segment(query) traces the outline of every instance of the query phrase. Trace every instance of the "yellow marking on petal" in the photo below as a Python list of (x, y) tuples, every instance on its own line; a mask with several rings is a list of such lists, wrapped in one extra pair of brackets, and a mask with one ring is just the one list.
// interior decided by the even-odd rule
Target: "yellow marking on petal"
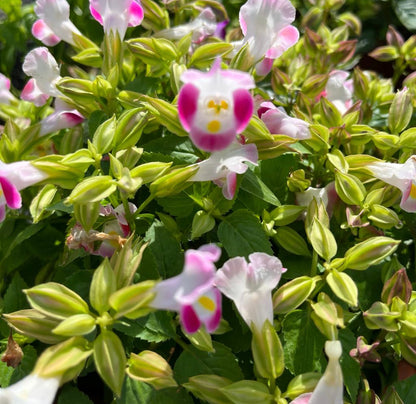
[(227, 110), (228, 108), (228, 104), (225, 100), (221, 100), (220, 107), (223, 109)]
[(416, 199), (416, 184), (413, 182), (412, 181), (410, 193), (409, 195), (412, 199)]
[(201, 296), (198, 300), (198, 301), (201, 305), (203, 307), (207, 310), (212, 312), (213, 311), (215, 310), (215, 303), (213, 300), (206, 296)]
[(211, 120), (207, 125), (207, 130), (212, 133), (215, 133), (219, 131), (221, 127), (221, 123), (217, 120)]
[(225, 100), (221, 100), (219, 104), (215, 101), (211, 99), (212, 100), (209, 100), (207, 104), (208, 108), (212, 108), (216, 114), (218, 114), (222, 111), (220, 110), (227, 110), (229, 106), (227, 102)]

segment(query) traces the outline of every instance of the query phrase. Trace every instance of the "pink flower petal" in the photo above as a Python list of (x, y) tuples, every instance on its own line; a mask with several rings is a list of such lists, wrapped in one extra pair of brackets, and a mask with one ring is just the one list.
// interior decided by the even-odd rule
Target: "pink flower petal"
[(32, 29), (32, 34), (33, 36), (44, 44), (48, 46), (54, 46), (59, 43), (61, 39), (56, 35), (53, 32), (47, 25), (43, 20), (39, 19), (33, 24)]
[(207, 133), (203, 131), (196, 127), (191, 129), (190, 136), (193, 143), (199, 148), (205, 151), (211, 152), (223, 150), (232, 143), (236, 135), (236, 130), (232, 129), (226, 132), (213, 134), (214, 133)]
[(191, 305), (186, 305), (188, 306), (182, 306), (180, 313), (180, 318), (186, 332), (189, 333), (193, 333), (197, 331), (200, 327), (201, 323), (194, 310)]
[(0, 185), (2, 189), (3, 194), (7, 204), (11, 209), (19, 209), (22, 205), (21, 195), (15, 186), (15, 185), (10, 182), (7, 178), (0, 176)]
[(184, 129), (188, 131), (191, 129), (192, 125), (197, 109), (199, 91), (197, 87), (190, 83), (186, 83), (181, 89), (178, 99), (178, 110), (179, 118)]
[(294, 400), (290, 402), (292, 403), (290, 404), (308, 404), (310, 399), (312, 395), (312, 393), (306, 393), (299, 396)]
[(144, 17), (144, 12), (142, 7), (141, 6), (139, 1), (133, 0), (130, 5), (128, 13), (129, 13), (129, 21), (128, 26), (132, 27), (140, 25)]
[(103, 20), (101, 14), (95, 9), (91, 3), (90, 4), (90, 12), (94, 19), (100, 23), (102, 26), (103, 24)]
[(274, 59), (272, 58), (265, 57), (263, 60), (256, 65), (256, 74), (260, 76), (266, 76), (271, 70), (273, 66)]
[(35, 79), (31, 78), (27, 83), (23, 89), (21, 93), (21, 99), (25, 100), (26, 101), (33, 102), (33, 104), (39, 107), (44, 105), (47, 101), (49, 97), (49, 95), (42, 92), (40, 90), (37, 86), (36, 83)]
[(254, 104), (253, 99), (249, 91), (242, 89), (238, 89), (233, 92), (234, 106), (234, 114), (236, 121), (236, 133), (239, 134), (245, 129), (249, 122), (252, 116), (254, 108)]
[(212, 317), (205, 323), (207, 331), (210, 333), (215, 331), (218, 327), (221, 319), (222, 310), (221, 309), (221, 302), (222, 296), (220, 292), (216, 289), (214, 288), (212, 289), (215, 294), (216, 300), (216, 309)]
[(233, 199), (235, 194), (237, 183), (237, 174), (234, 172), (229, 172), (227, 175), (225, 183), (222, 188), (223, 195), (226, 199), (231, 200)]

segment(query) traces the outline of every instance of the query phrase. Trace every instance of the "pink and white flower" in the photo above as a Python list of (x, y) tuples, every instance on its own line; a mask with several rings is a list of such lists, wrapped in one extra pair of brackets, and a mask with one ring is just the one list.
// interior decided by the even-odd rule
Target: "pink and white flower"
[(323, 375), (312, 393), (303, 394), (291, 402), (291, 404), (343, 404), (343, 378), (342, 371), (339, 360), (342, 354), (342, 347), (340, 341), (336, 340), (332, 341), (326, 341), (325, 346), (325, 351), (328, 357), (328, 365)]
[(172, 40), (179, 40), (188, 34), (192, 33), (192, 42), (197, 43), (197, 44), (203, 42), (207, 37), (215, 35), (217, 32), (218, 25), (216, 21), (216, 16), (210, 7), (203, 9), (196, 19), (190, 22), (157, 32), (155, 36), (160, 37), (166, 38)]
[(203, 323), (208, 332), (213, 332), (218, 327), (221, 316), (221, 294), (214, 286), (214, 281), (216, 268), (214, 264), (220, 257), (221, 251), (217, 246), (212, 244), (203, 246), (196, 250), (187, 250), (185, 253), (185, 262), (183, 272), (179, 275), (163, 281), (157, 284), (154, 289), (156, 296), (150, 305), (155, 309), (171, 310), (179, 312), (181, 322), (186, 332), (191, 333), (196, 332)]
[(296, 192), (296, 202), (298, 205), (308, 207), (311, 201), (314, 199), (318, 202), (322, 202), (324, 205), (329, 215), (331, 215), (335, 204), (338, 200), (338, 196), (335, 189), (335, 182), (332, 181), (322, 188), (310, 187), (303, 192)]
[(23, 70), (27, 75), (32, 77), (23, 89), (20, 97), (24, 100), (33, 102), (36, 106), (40, 106), (44, 105), (50, 96), (55, 97), (62, 95), (56, 87), (56, 83), (61, 79), (59, 66), (54, 58), (50, 53), (46, 47), (38, 47), (29, 52), (26, 56), (23, 65)]
[(0, 104), (10, 105), (11, 101), (15, 99), (13, 95), (10, 91), (10, 85), (11, 87), (10, 79), (0, 73)]
[(269, 130), (273, 134), (282, 134), (300, 140), (307, 139), (311, 137), (308, 123), (300, 119), (288, 116), (284, 109), (281, 107), (277, 107), (271, 102), (263, 102), (258, 110), (258, 114)]
[(286, 271), (281, 262), (278, 258), (267, 254), (258, 252), (250, 254), (248, 264), (244, 257), (235, 257), (230, 259), (224, 263), (223, 267), (218, 270), (215, 279), (215, 285), (224, 295), (233, 300), (239, 312), (248, 326), (253, 330), (261, 331), (265, 322), (268, 321), (273, 325), (273, 316), (272, 291), (277, 285), (281, 277), (281, 274)]
[(299, 38), (299, 32), (294, 26), (290, 25), (295, 20), (296, 10), (289, 0), (249, 0), (241, 7), (239, 16), (241, 29), (244, 36), (243, 40), (237, 47), (248, 45), (250, 53), (255, 62), (259, 62), (261, 58), (265, 58), (263, 62), (257, 66), (257, 74), (264, 75), (270, 71), (274, 60), (297, 42)]
[(70, 12), (70, 7), (66, 0), (36, 0), (35, 12), (39, 18), (32, 27), (32, 35), (47, 46), (54, 46), (62, 40), (74, 46), (75, 46), (74, 35), (82, 36), (82, 34), (70, 20), (69, 16)]
[(252, 116), (254, 105), (249, 89), (256, 87), (253, 78), (250, 74), (234, 70), (223, 70), (219, 67), (221, 62), (218, 58), (209, 72), (201, 72), (197, 70), (191, 69), (182, 74), (181, 81), (185, 83), (181, 88), (178, 99), (178, 109), (180, 121), (185, 130), (189, 132), (190, 138), (196, 146), (203, 150), (212, 152), (222, 150), (230, 145), (235, 139), (237, 134), (241, 133), (247, 126)]
[(232, 200), (235, 194), (237, 181), (237, 174), (243, 174), (249, 167), (243, 163), (248, 161), (256, 165), (258, 160), (258, 153), (255, 144), (250, 144), (242, 145), (238, 142), (234, 142), (224, 150), (212, 153), (208, 159), (198, 163), (199, 170), (189, 181), (212, 181), (217, 185), (222, 187), (223, 196), (227, 199)]
[(19, 191), (23, 189), (47, 178), (47, 175), (33, 166), (29, 161), (21, 161), (7, 164), (0, 161), (0, 221), (3, 221), (5, 217), (5, 209), (6, 205), (11, 209), (19, 209), (22, 205), (22, 199)]
[(48, 378), (44, 378), (34, 374), (30, 374), (16, 383), (6, 388), (0, 388), (0, 403), (27, 404), (52, 404), (53, 402), (60, 383), (60, 378), (56, 377)]
[(402, 196), (400, 206), (404, 211), (411, 212), (416, 212), (416, 155), (412, 155), (404, 164), (394, 163), (378, 162), (368, 165), (367, 167), (375, 177), (384, 182), (398, 188), (402, 192)]
[(124, 38), (128, 26), (132, 27), (140, 25), (144, 17), (144, 13), (139, 0), (90, 0), (90, 11), (92, 15), (104, 28), (104, 32), (108, 35), (111, 31), (119, 33), (120, 40)]
[(321, 95), (327, 98), (338, 109), (341, 114), (344, 114), (352, 105), (353, 83), (352, 79), (347, 80), (349, 73), (345, 71), (339, 70), (334, 70), (329, 74), (329, 78), (324, 91)]
[(54, 112), (45, 118), (41, 120), (40, 124), (41, 128), (40, 131), (40, 135), (44, 135), (58, 131), (62, 129), (65, 129), (73, 127), (83, 122), (85, 118), (75, 109), (70, 106), (60, 99), (58, 97), (55, 101), (55, 112)]

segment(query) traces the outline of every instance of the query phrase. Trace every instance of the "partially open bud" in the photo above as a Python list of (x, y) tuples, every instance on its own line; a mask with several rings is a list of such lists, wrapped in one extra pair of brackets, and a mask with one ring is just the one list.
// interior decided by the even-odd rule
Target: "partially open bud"
[(94, 317), (88, 314), (78, 314), (67, 318), (63, 321), (56, 327), (51, 331), (55, 334), (65, 336), (80, 336), (88, 334), (94, 330), (96, 326)]
[(262, 403), (267, 404), (272, 403), (272, 396), (269, 391), (266, 385), (260, 382), (251, 380), (242, 380), (222, 388), (221, 391), (234, 403), (238, 403), (253, 404)]
[(180, 192), (192, 184), (188, 180), (196, 173), (198, 169), (198, 165), (193, 165), (191, 166), (174, 169), (169, 173), (164, 175), (153, 182), (150, 186), (150, 190), (153, 195), (158, 198), (167, 196), (175, 194)]
[(226, 386), (232, 384), (232, 381), (226, 378), (215, 375), (208, 374), (194, 376), (189, 378), (187, 383), (182, 384), (187, 390), (191, 392), (197, 397), (210, 403), (215, 404), (232, 404), (232, 401), (228, 399), (225, 395), (220, 389)]
[(409, 303), (411, 297), (412, 291), (412, 285), (407, 275), (406, 269), (403, 267), (396, 272), (391, 278), (387, 280), (383, 287), (381, 297), (382, 301), (389, 305), (392, 301), (393, 297), (397, 296), (406, 303)]
[(173, 372), (169, 364), (163, 357), (152, 351), (145, 350), (138, 354), (132, 353), (128, 362), (128, 367), (126, 372), (130, 378), (141, 381), (149, 384), (156, 389), (160, 389), (177, 386), (177, 384), (173, 377)]
[(382, 329), (390, 331), (397, 331), (399, 328), (397, 321), (401, 314), (400, 312), (391, 312), (388, 306), (381, 302), (375, 302), (370, 308), (370, 309), (363, 313), (364, 318), (366, 326), (370, 329)]
[(313, 391), (321, 376), (319, 373), (313, 372), (308, 373), (304, 373), (294, 377), (289, 383), (286, 391), (284, 394), (285, 397), (288, 397), (292, 400), (302, 394), (307, 393)]

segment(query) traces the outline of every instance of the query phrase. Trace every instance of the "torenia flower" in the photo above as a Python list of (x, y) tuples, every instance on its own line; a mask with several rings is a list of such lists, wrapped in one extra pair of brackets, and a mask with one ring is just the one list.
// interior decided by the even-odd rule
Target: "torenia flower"
[(400, 189), (402, 196), (400, 206), (402, 209), (408, 212), (416, 212), (416, 155), (412, 155), (404, 164), (378, 162), (368, 165), (367, 167), (375, 177), (383, 181)]
[(10, 79), (0, 73), (0, 104), (4, 104), (9, 105), (15, 98), (10, 91)]
[(263, 102), (260, 106), (258, 113), (261, 119), (272, 134), (282, 134), (300, 140), (307, 139), (311, 137), (308, 123), (300, 119), (288, 116), (284, 109), (281, 107), (277, 107), (271, 102)]
[(178, 106), (179, 118), (183, 127), (189, 132), (191, 139), (196, 146), (203, 150), (212, 152), (222, 150), (230, 145), (238, 134), (242, 132), (248, 124), (253, 112), (253, 98), (248, 90), (255, 87), (254, 81), (251, 75), (235, 70), (223, 70), (219, 67), (221, 62), (218, 58), (209, 72), (201, 72), (197, 70), (191, 69), (182, 74), (181, 81), (185, 83), (181, 88), (178, 99)]
[(338, 198), (335, 188), (335, 182), (330, 182), (324, 187), (320, 188), (310, 187), (303, 192), (296, 192), (296, 203), (301, 206), (305, 206), (308, 207), (311, 201), (314, 199), (318, 202), (322, 202), (330, 215), (331, 215), (335, 204)]
[(212, 332), (218, 327), (221, 316), (221, 295), (219, 291), (214, 288), (215, 267), (214, 263), (220, 258), (221, 250), (216, 246), (211, 244), (202, 246), (197, 250), (187, 250), (185, 253), (185, 263), (183, 271), (180, 275), (174, 277), (160, 282), (155, 288), (156, 297), (150, 305), (157, 309), (171, 310), (179, 312), (181, 322), (186, 332), (191, 333), (196, 332), (203, 323), (208, 332)]
[(336, 341), (326, 341), (325, 346), (325, 351), (328, 357), (328, 364), (324, 374), (323, 375), (312, 393), (303, 394), (290, 403), (293, 404), (343, 404), (343, 379), (341, 367), (339, 363), (339, 359), (342, 353), (342, 347), (340, 341), (334, 340)]
[(40, 131), (40, 135), (44, 135), (64, 129), (70, 128), (75, 126), (83, 122), (84, 118), (79, 112), (68, 105), (63, 101), (57, 98), (55, 101), (55, 111), (40, 122), (41, 127)]
[(242, 174), (247, 170), (248, 166), (243, 162), (248, 161), (257, 165), (258, 156), (257, 147), (253, 144), (242, 145), (237, 142), (234, 142), (224, 150), (212, 153), (208, 159), (198, 163), (199, 170), (189, 181), (212, 181), (217, 185), (222, 187), (222, 191), (225, 198), (231, 200), (235, 195), (237, 180), (237, 174)]
[(47, 175), (33, 166), (29, 161), (23, 161), (6, 164), (0, 161), (0, 221), (4, 220), (5, 216), (5, 205), (12, 209), (19, 209), (22, 205), (22, 200), (19, 191), (25, 188), (43, 180), (47, 177)]
[(224, 263), (223, 267), (218, 270), (215, 280), (215, 284), (220, 291), (234, 302), (239, 312), (248, 326), (260, 332), (267, 319), (273, 325), (273, 308), (271, 291), (275, 288), (279, 281), (282, 273), (286, 271), (282, 266), (281, 261), (276, 257), (263, 253), (254, 253), (249, 255), (249, 263), (242, 257), (235, 257), (230, 259)]
[(73, 23), (69, 20), (70, 7), (66, 0), (36, 0), (35, 12), (39, 18), (32, 27), (32, 35), (43, 43), (48, 46), (54, 46), (62, 40), (74, 46), (75, 46), (74, 35), (82, 36), (82, 35)]
[(157, 37), (161, 37), (173, 40), (178, 40), (182, 38), (192, 32), (192, 41), (195, 43), (200, 43), (208, 37), (213, 35), (217, 33), (217, 29), (219, 24), (216, 23), (216, 18), (214, 12), (209, 8), (204, 8), (201, 12), (197, 18), (190, 22), (185, 24), (178, 25), (174, 27), (157, 32), (155, 36)]
[(352, 105), (353, 82), (352, 79), (347, 80), (349, 73), (345, 71), (339, 70), (334, 70), (329, 74), (329, 78), (326, 85), (325, 90), (321, 95), (324, 96), (330, 101), (334, 104), (341, 114), (344, 114)]
[(103, 25), (105, 34), (109, 34), (111, 31), (118, 32), (120, 39), (124, 38), (128, 26), (135, 26), (140, 25), (143, 19), (144, 15), (143, 9), (138, 0), (90, 0), (90, 11), (92, 15), (99, 23)]
[(21, 404), (52, 404), (57, 391), (59, 387), (60, 379), (56, 377), (50, 378), (44, 378), (34, 374), (30, 374), (16, 383), (6, 388), (0, 388), (0, 403)]
[(285, 51), (299, 40), (299, 32), (294, 26), (290, 25), (295, 20), (296, 11), (289, 0), (248, 0), (240, 9), (239, 19), (244, 38), (240, 46), (248, 44), (250, 53), (254, 61), (258, 61), (265, 56), (265, 61), (257, 67), (257, 73), (261, 75), (267, 74), (270, 70), (274, 59), (278, 57)]
[(22, 99), (33, 102), (37, 106), (41, 106), (45, 104), (50, 95), (54, 97), (61, 95), (55, 84), (61, 79), (59, 67), (56, 61), (46, 47), (38, 47), (29, 52), (26, 56), (23, 65), (23, 70), (27, 75), (33, 77), (28, 82), (22, 91), (21, 96)]

